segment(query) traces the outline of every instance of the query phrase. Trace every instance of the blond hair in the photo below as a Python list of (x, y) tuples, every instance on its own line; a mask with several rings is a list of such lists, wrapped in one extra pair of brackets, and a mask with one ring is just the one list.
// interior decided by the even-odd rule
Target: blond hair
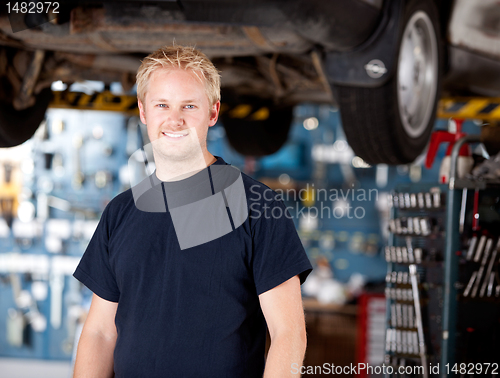
[(143, 104), (144, 102), (150, 78), (154, 71), (162, 68), (191, 70), (205, 86), (208, 99), (211, 106), (220, 100), (220, 75), (216, 68), (206, 55), (193, 47), (188, 47), (177, 45), (172, 46), (166, 46), (159, 49), (147, 56), (143, 61), (136, 75), (137, 89), (137, 97)]

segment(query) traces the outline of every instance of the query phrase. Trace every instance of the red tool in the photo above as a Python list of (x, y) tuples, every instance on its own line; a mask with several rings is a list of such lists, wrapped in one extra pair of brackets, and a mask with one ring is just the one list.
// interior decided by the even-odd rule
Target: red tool
[[(463, 119), (456, 119), (454, 120), (450, 120), (448, 131), (442, 130), (438, 130), (433, 132), (431, 137), (426, 159), (426, 168), (431, 168), (435, 159), (439, 147), (441, 143), (449, 143), (448, 147), (446, 151), (446, 155), (442, 162), (439, 175), (439, 183), (447, 183), (450, 169), (450, 155), (455, 142), (466, 135), (462, 130)], [(459, 151), (458, 168), (457, 172), (458, 177), (462, 177), (469, 172), (472, 166), (473, 162), (469, 145), (464, 144)]]

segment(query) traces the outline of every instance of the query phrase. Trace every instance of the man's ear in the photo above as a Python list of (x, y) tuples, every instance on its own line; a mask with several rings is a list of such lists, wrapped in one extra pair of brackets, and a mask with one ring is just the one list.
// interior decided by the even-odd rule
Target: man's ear
[(146, 125), (147, 124), (146, 120), (145, 109), (143, 103), (139, 100), (138, 99), (138, 104), (140, 115), (141, 122)]
[(212, 108), (210, 111), (209, 127), (214, 126), (216, 123), (217, 122), (220, 109), (220, 101), (217, 101), (212, 107)]

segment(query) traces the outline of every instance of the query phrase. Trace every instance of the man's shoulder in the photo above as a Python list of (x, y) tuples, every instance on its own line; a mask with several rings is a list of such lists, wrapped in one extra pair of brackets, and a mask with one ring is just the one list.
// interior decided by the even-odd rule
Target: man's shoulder
[(111, 203), (112, 203), (116, 206), (122, 206), (127, 204), (131, 201), (133, 201), (132, 189), (130, 188), (129, 188), (125, 190), (116, 195), (110, 202)]
[(109, 201), (104, 211), (111, 215), (112, 217), (116, 217), (120, 214), (129, 209), (134, 203), (132, 192), (130, 188), (118, 194)]
[(269, 204), (275, 201), (281, 201), (281, 195), (263, 183), (257, 180), (242, 172), (241, 174), (247, 197), (249, 204), (254, 202), (265, 203)]

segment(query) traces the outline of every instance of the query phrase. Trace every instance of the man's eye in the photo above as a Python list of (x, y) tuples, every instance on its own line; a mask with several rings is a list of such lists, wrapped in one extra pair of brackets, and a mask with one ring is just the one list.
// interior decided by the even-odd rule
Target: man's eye
[(194, 109), (196, 107), (193, 105), (186, 105), (186, 108), (190, 109)]
[(156, 106), (164, 108), (166, 107), (166, 104), (159, 104)]

